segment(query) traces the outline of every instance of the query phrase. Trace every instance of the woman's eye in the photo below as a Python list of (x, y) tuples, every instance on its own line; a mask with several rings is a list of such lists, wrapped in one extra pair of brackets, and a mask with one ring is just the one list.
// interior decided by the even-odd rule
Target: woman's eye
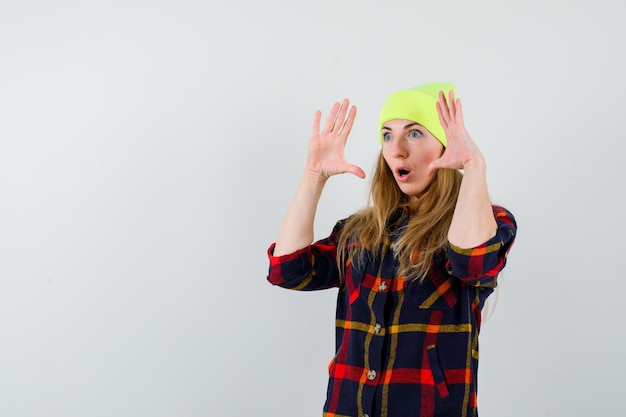
[(384, 134), (383, 135), (383, 141), (387, 141), (391, 140), (392, 136), (390, 133), (386, 133)]
[(412, 130), (411, 132), (410, 130), (410, 137), (413, 138), (417, 138), (423, 135), (422, 134), (420, 131), (416, 130)]

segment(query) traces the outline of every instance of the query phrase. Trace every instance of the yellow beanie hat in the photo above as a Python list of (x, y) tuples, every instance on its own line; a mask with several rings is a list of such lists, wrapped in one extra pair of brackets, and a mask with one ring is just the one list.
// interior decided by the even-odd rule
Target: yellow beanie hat
[(379, 119), (378, 131), (379, 136), (383, 126), (387, 121), (397, 119), (404, 119), (413, 121), (423, 126), (438, 140), (446, 147), (447, 143), (446, 135), (440, 122), (436, 107), (436, 103), (439, 98), (439, 92), (443, 91), (447, 99), (449, 90), (454, 90), (456, 98), (456, 90), (453, 84), (433, 82), (393, 93), (386, 100), (381, 111)]

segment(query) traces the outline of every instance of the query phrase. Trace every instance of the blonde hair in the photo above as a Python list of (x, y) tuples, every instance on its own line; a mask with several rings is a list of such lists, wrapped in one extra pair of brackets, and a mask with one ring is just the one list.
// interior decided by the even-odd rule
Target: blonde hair
[(398, 276), (408, 280), (424, 278), (436, 254), (448, 245), (447, 233), (452, 219), (463, 174), (456, 170), (450, 169), (440, 169), (435, 172), (430, 184), (418, 196), (408, 196), (400, 190), (391, 171), (380, 152), (370, 188), (370, 205), (348, 218), (338, 241), (337, 260), (342, 281), (345, 279), (342, 265), (346, 265), (349, 258), (358, 267), (365, 265), (367, 253), (375, 252), (390, 240), (389, 222), (399, 207), (406, 206), (410, 214), (408, 223), (402, 230), (393, 247), (399, 262)]

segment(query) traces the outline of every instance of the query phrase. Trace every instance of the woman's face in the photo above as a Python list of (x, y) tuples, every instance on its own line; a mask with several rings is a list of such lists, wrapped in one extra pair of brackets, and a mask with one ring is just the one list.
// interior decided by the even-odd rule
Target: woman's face
[(442, 155), (443, 145), (424, 127), (413, 121), (401, 119), (397, 119), (386, 122), (383, 126), (381, 132), (383, 144), (382, 151), (385, 161), (392, 172), (397, 183), (402, 192), (408, 195), (416, 195), (423, 191), (431, 181), (433, 174), (428, 175), (428, 165)]

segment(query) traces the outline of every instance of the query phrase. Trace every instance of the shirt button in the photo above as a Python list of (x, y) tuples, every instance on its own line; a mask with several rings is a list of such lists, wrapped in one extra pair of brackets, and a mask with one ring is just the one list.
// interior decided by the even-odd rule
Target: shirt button
[(378, 288), (379, 292), (383, 292), (387, 289), (387, 285), (384, 281), (380, 283)]
[(380, 332), (382, 328), (382, 326), (380, 324), (376, 323), (373, 330), (374, 334), (378, 335)]
[(376, 377), (376, 371), (374, 370), (369, 370), (367, 376), (368, 380), (374, 380)]

